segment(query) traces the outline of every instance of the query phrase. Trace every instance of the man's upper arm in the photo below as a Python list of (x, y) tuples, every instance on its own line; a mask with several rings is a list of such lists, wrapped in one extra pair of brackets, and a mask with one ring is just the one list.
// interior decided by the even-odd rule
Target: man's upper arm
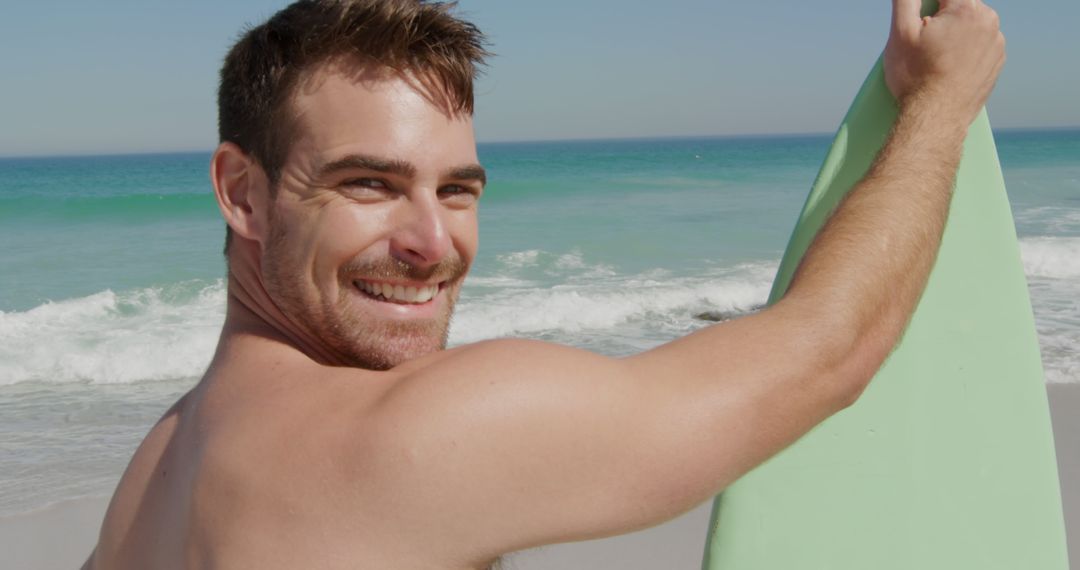
[(441, 537), (449, 549), (468, 547), (479, 557), (550, 543), (612, 535), (658, 524), (696, 506), (843, 405), (828, 382), (815, 382), (818, 361), (797, 334), (781, 335), (783, 316), (769, 312), (710, 328), (626, 360), (609, 358), (572, 348), (531, 341), (492, 341), (445, 352), (431, 364), (407, 374), (391, 389), (371, 417), (380, 430), (375, 475), (410, 493), (385, 508), (407, 519), (411, 529)]

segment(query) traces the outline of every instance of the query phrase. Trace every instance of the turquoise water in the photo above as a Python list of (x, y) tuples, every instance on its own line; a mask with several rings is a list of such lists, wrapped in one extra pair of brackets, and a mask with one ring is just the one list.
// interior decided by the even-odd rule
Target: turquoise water
[[(0, 340), (0, 515), (27, 510), (73, 496), (108, 493), (142, 434), (176, 395), (190, 387), (208, 363), (224, 313), (223, 229), (207, 179), (208, 153), (158, 155), (0, 159)], [(510, 335), (558, 341), (613, 355), (649, 348), (703, 325), (692, 316), (706, 310), (745, 312), (764, 302), (781, 252), (832, 136), (805, 136), (490, 144), (478, 149), (491, 181), (481, 206), (481, 251), (463, 295), (451, 333), (452, 344)], [(997, 141), (1021, 240), (1048, 381), (1080, 383), (1080, 131), (998, 132)]]
[[(702, 263), (723, 263), (772, 258), (785, 245), (785, 228), (801, 204), (800, 196), (823, 153), (823, 137), (782, 139), (720, 139), (480, 145), (481, 158), (492, 178), (482, 207), (482, 251), (477, 270), (491, 269), (499, 255), (534, 249), (564, 253), (573, 251), (623, 270), (638, 271), (660, 266), (687, 271)], [(223, 274), (219, 249), (224, 233), (207, 182), (208, 153), (77, 158), (12, 159), (0, 161), (0, 240), (15, 246), (0, 254), (0, 264), (7, 269), (0, 283), (0, 310), (25, 310), (43, 303), (87, 295), (103, 290), (166, 285), (190, 279), (215, 279)]]

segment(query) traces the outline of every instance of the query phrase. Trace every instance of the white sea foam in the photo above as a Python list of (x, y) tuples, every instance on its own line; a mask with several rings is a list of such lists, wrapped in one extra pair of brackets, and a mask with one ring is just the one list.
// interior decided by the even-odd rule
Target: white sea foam
[(497, 260), (504, 266), (512, 268), (517, 268), (535, 265), (538, 261), (542, 252), (534, 249), (498, 255)]
[(224, 316), (225, 290), (223, 283), (219, 281), (210, 285), (186, 283), (167, 288), (149, 288), (121, 294), (108, 290), (87, 297), (47, 303), (24, 312), (0, 313), (0, 386), (24, 381), (117, 383), (184, 378), (200, 375), (211, 357)]
[(503, 254), (496, 257), (500, 271), (507, 273), (515, 273), (525, 270), (535, 270), (550, 276), (573, 274), (577, 277), (595, 278), (616, 275), (615, 271), (610, 265), (596, 263), (592, 264), (586, 263), (583, 253), (579, 249), (574, 249), (568, 252), (558, 254), (535, 249)]
[(530, 280), (505, 275), (483, 276), (469, 275), (466, 282), (468, 287), (481, 287), (494, 288), (498, 287), (505, 288), (517, 288), (535, 286), (535, 282)]
[(1074, 237), (1033, 237), (1022, 239), (1020, 243), (1022, 258), (1026, 274), (1029, 278), (1040, 277), (1058, 279), (1071, 279), (1080, 278), (1080, 238)]
[(1015, 213), (1015, 219), (1018, 224), (1034, 227), (1036, 232), (1054, 235), (1064, 235), (1073, 234), (1080, 231), (1080, 209), (1060, 206), (1041, 206), (1024, 210), (1020, 210)]
[[(695, 324), (693, 314), (707, 310), (729, 312), (748, 311), (766, 302), (776, 265), (768, 264), (743, 265), (733, 269), (713, 271), (714, 275), (660, 279), (653, 274), (622, 276), (608, 273), (611, 269), (590, 267), (580, 261), (578, 278), (547, 287), (497, 291), (460, 303), (450, 338), (455, 345), (486, 339), (510, 336), (558, 335), (589, 330), (602, 334), (636, 321), (646, 328), (692, 328)], [(596, 277), (602, 271), (605, 277)]]
[[(702, 268), (690, 274), (657, 269), (632, 274), (620, 273), (608, 266), (588, 262), (580, 252), (556, 253), (532, 250), (501, 256), (490, 272), (470, 277), (451, 329), (452, 345), (509, 336), (542, 338), (602, 351), (617, 352), (646, 348), (703, 326), (693, 315), (704, 311), (740, 314), (764, 303), (775, 271), (775, 263), (756, 263), (724, 268)], [(165, 288), (150, 288), (118, 293), (108, 290), (82, 298), (46, 303), (27, 311), (0, 313), (0, 386), (29, 381), (53, 382), (126, 383), (199, 377), (211, 357), (224, 316), (225, 294), (223, 282), (183, 283)], [(1021, 243), (1024, 265), (1029, 278), (1047, 378), (1049, 382), (1080, 382), (1080, 238), (1025, 238)]]
[(1040, 330), (1040, 341), (1045, 378), (1048, 383), (1080, 383), (1080, 338), (1080, 330), (1050, 332)]
[(1020, 241), (1022, 259), (1028, 279), (1036, 321), (1046, 380), (1052, 383), (1080, 383), (1080, 237), (1028, 237)]

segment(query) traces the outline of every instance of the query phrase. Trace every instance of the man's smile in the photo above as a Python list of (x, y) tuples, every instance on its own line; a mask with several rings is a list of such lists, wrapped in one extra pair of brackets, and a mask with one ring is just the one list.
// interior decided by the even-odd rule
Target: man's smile
[(432, 284), (416, 283), (393, 283), (381, 281), (358, 280), (353, 281), (356, 288), (375, 300), (401, 304), (420, 305), (429, 303), (445, 285), (446, 281)]

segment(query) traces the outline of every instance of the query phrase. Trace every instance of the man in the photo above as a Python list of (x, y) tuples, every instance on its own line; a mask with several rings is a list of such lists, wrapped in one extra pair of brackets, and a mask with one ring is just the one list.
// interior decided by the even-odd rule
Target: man
[(899, 122), (875, 164), (817, 237), (785, 298), (756, 315), (710, 327), (638, 355), (619, 360), (542, 342), (500, 339), (443, 351), (449, 315), (477, 248), (477, 204), (486, 178), (477, 160), (471, 122), (473, 74), (484, 55), (480, 33), (439, 6), (406, 0), (296, 3), (245, 35), (224, 62), (219, 100), (221, 143), (211, 161), (211, 178), (228, 231), (228, 314), (214, 359), (201, 382), (168, 411), (137, 450), (111, 503), (87, 569), (237, 568), (485, 568), (505, 553), (550, 543), (608, 536), (658, 524), (694, 507), (858, 397), (894, 345), (921, 293), (938, 246), (965, 131), (989, 94), (1005, 57), (996, 14), (978, 0), (948, 0), (934, 17), (920, 19), (919, 0), (896, 0), (886, 58), (888, 82), (900, 105)]

